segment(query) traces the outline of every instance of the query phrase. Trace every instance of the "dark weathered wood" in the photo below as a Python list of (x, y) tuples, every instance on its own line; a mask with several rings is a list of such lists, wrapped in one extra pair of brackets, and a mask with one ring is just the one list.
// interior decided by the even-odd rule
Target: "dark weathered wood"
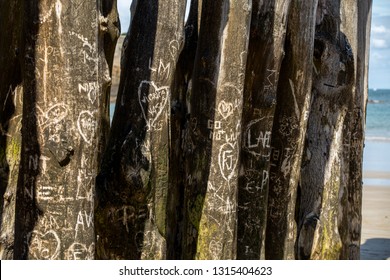
[(117, 0), (99, 0), (99, 7), (100, 13), (103, 18), (102, 27), (105, 31), (100, 33), (99, 44), (99, 57), (105, 57), (105, 59), (99, 61), (99, 75), (105, 75), (104, 79), (108, 82), (103, 84), (102, 91), (103, 96), (102, 100), (103, 112), (102, 116), (100, 120), (101, 124), (99, 154), (98, 162), (102, 162), (100, 156), (103, 155), (108, 139), (110, 128), (110, 95), (112, 80), (112, 73), (114, 56), (116, 44), (121, 32), (119, 31), (121, 30), (117, 8)]
[(184, 258), (209, 259), (236, 259), (238, 165), (241, 137), (241, 119), (243, 99), (243, 92), (252, 1), (244, 0), (235, 1), (223, 0), (216, 1), (203, 1), (200, 31), (191, 92), (189, 114), (189, 125), (186, 146), (187, 171), (185, 200), (184, 204), (186, 208), (185, 233), (183, 242)]
[(14, 259), (93, 259), (95, 254), (94, 209), (95, 182), (98, 166), (101, 126), (105, 97), (103, 90), (110, 84), (109, 72), (103, 48), (103, 35), (108, 31), (107, 24), (110, 20), (99, 13), (96, 1), (33, 1), (24, 2), (24, 34), (25, 42), (23, 67), (23, 84), (24, 90), (21, 165), (16, 203), (15, 252)]
[(270, 1), (254, 0), (253, 4), (249, 46), (245, 80), (242, 129), (242, 140), (239, 167), (238, 210), (237, 259), (264, 259), (264, 247), (267, 213), (269, 168), (271, 148), (271, 135), (276, 102), (276, 94), (280, 67), (283, 57), (283, 49), (286, 30), (288, 10), (291, 0), (274, 0)]
[(344, 122), (353, 94), (353, 87), (355, 80), (354, 61), (351, 47), (346, 37), (340, 30), (340, 1), (320, 0), (317, 15), (317, 21), (314, 58), (315, 73), (313, 83), (312, 105), (307, 128), (305, 148), (303, 156), (300, 186), (300, 205), (298, 217), (299, 230), (297, 254), (299, 259), (340, 259), (342, 244), (338, 228), (339, 204), (340, 185), (342, 181), (342, 166), (344, 135)]
[(116, 0), (39, 0), (23, 1), (0, 1), (0, 25), (6, 29), (0, 40), (0, 259), (282, 259), (359, 259), (362, 216), (362, 159), (367, 95), (368, 53), (372, 1), (358, 0), (192, 0), (189, 18), (184, 26), (185, 0), (132, 0), (131, 27), (124, 42), (121, 63), (122, 72), (113, 124), (110, 131), (109, 100), (114, 49), (120, 31)]
[(0, 80), (0, 259), (13, 259), (15, 216), (15, 210), (16, 188), (19, 171), (21, 144), (21, 124), (23, 89), (22, 85), (21, 60), (23, 54), (21, 50), (22, 46), (22, 16), (23, 6), (21, 1), (0, 1), (0, 24), (6, 31), (2, 34), (0, 42), (0, 65), (1, 69)]
[(342, 178), (340, 193), (340, 201), (338, 226), (342, 243), (341, 259), (360, 259), (360, 246), (362, 215), (361, 211), (362, 203), (362, 168), (363, 146), (367, 96), (368, 92), (367, 80), (368, 72), (368, 53), (371, 16), (371, 7), (372, 1), (357, 1), (341, 0), (341, 30), (346, 36), (351, 45), (355, 62), (354, 66), (355, 84), (352, 90), (352, 97), (344, 123), (344, 154), (342, 160)]
[(372, 0), (362, 1), (364, 0), (358, 0), (358, 42), (356, 66), (357, 70), (356, 75), (356, 95), (354, 101), (353, 110), (355, 117), (352, 126), (353, 128), (351, 136), (351, 150), (349, 172), (350, 182), (349, 180), (348, 205), (348, 214), (350, 243), (343, 243), (348, 250), (348, 259), (360, 259), (360, 250), (362, 219), (362, 207), (363, 155), (366, 114), (368, 95), (368, 76), (369, 54), (372, 8)]
[[(339, 201), (338, 218), (337, 216), (338, 229), (342, 245), (340, 255), (340, 259), (348, 259), (350, 249), (347, 247), (351, 246), (354, 247), (350, 239), (348, 206), (349, 186), (349, 156), (351, 152), (351, 124), (353, 116), (354, 99), (357, 93), (356, 89), (351, 91), (352, 97), (350, 101), (349, 108), (346, 114), (343, 127), (343, 155), (340, 162), (342, 175), (340, 179)], [(340, 31), (343, 32), (350, 43), (354, 61), (357, 61), (357, 50), (358, 46), (357, 41), (358, 25), (357, 8), (358, 4), (357, 1), (341, 0), (340, 3)], [(354, 64), (354, 74), (356, 77), (356, 64)]]
[(315, 16), (318, 1), (292, 0), (288, 19), (285, 49), (286, 54), (282, 64), (278, 87), (276, 111), (272, 134), (272, 146), (270, 174), (268, 211), (265, 252), (267, 259), (295, 259), (296, 224), (295, 219), (295, 211), (301, 159), (307, 122), (308, 112), (310, 107), (311, 81), (313, 65), (312, 63), (314, 44)]
[(189, 15), (185, 27), (185, 36), (184, 47), (179, 57), (176, 69), (174, 81), (172, 86), (171, 107), (171, 141), (170, 154), (168, 204), (169, 210), (167, 232), (168, 238), (167, 259), (180, 259), (182, 258), (183, 222), (185, 209), (184, 205), (185, 173), (185, 159), (184, 148), (185, 142), (183, 141), (185, 128), (188, 126), (188, 120), (187, 95), (190, 90), (190, 86), (197, 46), (202, 1), (196, 0), (192, 0)]
[(102, 171), (98, 179), (98, 204), (96, 222), (98, 248), (97, 253), (99, 258), (110, 259), (166, 259), (168, 179), (170, 139), (170, 95), (176, 65), (183, 41), (185, 1), (177, 0), (161, 1), (149, 0), (147, 1), (138, 1), (130, 29), (124, 44), (122, 62), (122, 75), (108, 145), (103, 162)]

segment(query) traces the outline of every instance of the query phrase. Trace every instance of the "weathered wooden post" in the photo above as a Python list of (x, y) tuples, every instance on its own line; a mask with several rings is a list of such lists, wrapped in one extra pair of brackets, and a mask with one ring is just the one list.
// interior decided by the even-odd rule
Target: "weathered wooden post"
[[(99, 70), (101, 71), (100, 75), (110, 75), (105, 79), (112, 77), (113, 64), (116, 45), (121, 32), (121, 28), (117, 8), (117, 0), (100, 0), (100, 12), (103, 19), (102, 25), (104, 30), (101, 34), (102, 38), (99, 38), (99, 44), (100, 56), (104, 56), (107, 62), (100, 60)], [(101, 124), (101, 132), (99, 144), (99, 156), (98, 161), (101, 162), (105, 149), (107, 145), (110, 128), (110, 102), (111, 82), (104, 84), (102, 90), (103, 97), (102, 99), (103, 113), (100, 120)]]
[(339, 195), (343, 173), (342, 158), (343, 160), (344, 128), (346, 115), (352, 101), (355, 80), (354, 61), (351, 46), (346, 37), (340, 30), (340, 1), (320, 0), (317, 15), (314, 60), (315, 73), (313, 77), (313, 87), (311, 111), (309, 116), (305, 147), (303, 157), (300, 185), (299, 212), (297, 217), (299, 229), (297, 248), (297, 258), (302, 259), (339, 259), (342, 248), (342, 242), (339, 232), (338, 224), (339, 212)]
[(23, 8), (21, 1), (0, 1), (0, 25), (7, 29), (2, 36), (0, 43), (0, 64), (2, 68), (0, 76), (0, 179), (0, 259), (13, 259), (14, 239), (16, 187), (19, 174), (19, 169), (21, 145), (21, 131), (23, 88), (22, 84), (21, 61), (23, 56), (22, 52), (23, 28), (22, 12)]
[(0, 1), (0, 25), (9, 28), (0, 41), (0, 236), (0, 259), (262, 259), (359, 259), (360, 253), (362, 186), (362, 158), (367, 95), (368, 53), (372, 1), (330, 0), (192, 0), (189, 20), (184, 26), (185, 0), (132, 0), (132, 23), (123, 45), (122, 73), (112, 128), (109, 133), (109, 97), (114, 49), (120, 31), (116, 0), (38, 0), (24, 1)]
[(209, 259), (236, 259), (237, 215), (238, 167), (241, 136), (241, 119), (243, 99), (243, 92), (252, 1), (244, 0), (235, 1), (224, 0), (210, 1), (203, 0), (202, 15), (190, 100), (188, 134), (186, 140), (186, 149), (187, 171), (185, 201), (185, 222), (183, 246), (184, 258)]
[(192, 0), (188, 17), (185, 27), (185, 31), (184, 46), (177, 63), (172, 89), (171, 104), (171, 142), (170, 155), (169, 178), (169, 194), (168, 201), (169, 213), (167, 229), (168, 240), (167, 259), (182, 259), (183, 222), (185, 208), (184, 204), (185, 174), (185, 142), (183, 141), (186, 127), (188, 126), (188, 111), (187, 104), (189, 101), (187, 98), (191, 89), (191, 80), (194, 66), (199, 30), (202, 0)]
[(295, 218), (296, 200), (307, 119), (310, 106), (311, 86), (311, 79), (313, 66), (312, 62), (314, 46), (315, 17), (318, 1), (292, 0), (288, 19), (285, 49), (286, 54), (281, 67), (278, 88), (276, 109), (272, 134), (272, 146), (270, 174), (270, 180), (265, 252), (267, 259), (295, 259), (295, 254), (296, 227)]
[(137, 1), (132, 23), (123, 47), (121, 78), (108, 146), (103, 161), (102, 170), (98, 178), (98, 201), (96, 223), (98, 237), (97, 250), (98, 258), (111, 259), (166, 259), (167, 237), (167, 211), (169, 172), (171, 89), (177, 61), (182, 47), (184, 23), (185, 1), (179, 0), (159, 1), (155, 0)]
[(254, 0), (253, 4), (245, 81), (241, 139), (241, 152), (239, 166), (238, 209), (237, 259), (264, 259), (264, 248), (268, 201), (268, 187), (271, 146), (271, 135), (276, 102), (276, 94), (280, 68), (283, 57), (284, 41), (286, 32), (287, 18), (290, 0), (274, 0), (270, 1)]
[(360, 247), (362, 216), (362, 165), (364, 133), (366, 114), (366, 104), (368, 96), (368, 68), (369, 38), (371, 23), (371, 9), (372, 1), (357, 1), (341, 0), (341, 30), (345, 35), (350, 43), (355, 63), (354, 67), (355, 83), (352, 89), (352, 97), (344, 123), (344, 152), (342, 160), (343, 171), (342, 169), (340, 196), (340, 208), (338, 226), (343, 246), (340, 257), (342, 259), (360, 259)]
[(110, 74), (104, 50), (104, 34), (110, 32), (117, 37), (119, 32), (109, 18), (103, 16), (99, 8), (103, 2), (89, 1), (41, 1), (33, 0), (24, 3), (24, 55), (22, 63), (24, 96), (23, 106), (21, 166), (17, 192), (14, 259), (93, 259), (95, 254), (94, 210), (95, 178), (97, 173), (102, 127), (100, 120), (104, 113), (105, 92), (110, 83)]

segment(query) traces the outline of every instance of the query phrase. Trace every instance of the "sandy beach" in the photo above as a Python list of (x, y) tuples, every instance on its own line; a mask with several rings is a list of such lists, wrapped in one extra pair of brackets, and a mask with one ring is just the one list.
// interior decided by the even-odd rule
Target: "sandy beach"
[[(361, 246), (361, 259), (368, 260), (390, 260), (390, 186), (364, 186), (363, 191), (363, 205), (362, 214), (363, 218)], [(369, 174), (373, 176), (375, 174)]]
[(362, 213), (363, 219), (362, 228), (361, 251), (361, 259), (368, 260), (383, 260), (390, 259), (390, 143), (385, 141), (366, 141), (363, 162), (363, 206)]

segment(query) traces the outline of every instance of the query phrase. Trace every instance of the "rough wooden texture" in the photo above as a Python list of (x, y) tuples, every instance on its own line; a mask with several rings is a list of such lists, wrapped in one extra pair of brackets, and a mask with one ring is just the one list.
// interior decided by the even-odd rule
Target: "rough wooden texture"
[(264, 259), (264, 247), (267, 212), (269, 168), (271, 148), (271, 135), (276, 102), (276, 94), (280, 68), (283, 57), (283, 49), (286, 31), (288, 10), (291, 0), (274, 0), (270, 1), (254, 0), (253, 4), (250, 35), (244, 93), (241, 154), (239, 165), (238, 214), (237, 259)]
[(366, 115), (368, 95), (368, 75), (369, 55), (372, 8), (372, 0), (358, 0), (358, 38), (356, 83), (356, 94), (353, 106), (353, 111), (356, 117), (352, 125), (353, 128), (351, 136), (351, 148), (349, 176), (350, 175), (348, 200), (349, 224), (349, 230), (350, 242), (343, 245), (349, 250), (347, 259), (360, 259), (360, 248), (362, 220), (362, 184), (363, 156)]
[(101, 120), (103, 113), (104, 91), (110, 83), (109, 71), (103, 49), (103, 34), (108, 30), (107, 25), (108, 19), (100, 15), (96, 1), (27, 1), (24, 6), (24, 33), (25, 39), (23, 71), (24, 100), (23, 104), (21, 172), (24, 176), (19, 176), (16, 206), (15, 245), (15, 259), (93, 259), (95, 254), (94, 207), (95, 179), (98, 167), (99, 147), (101, 128)]
[(341, 30), (347, 37), (351, 45), (355, 62), (354, 67), (355, 83), (353, 88), (351, 100), (344, 125), (344, 153), (342, 161), (343, 167), (340, 194), (339, 221), (338, 221), (340, 236), (342, 240), (342, 251), (340, 257), (342, 259), (360, 259), (360, 245), (362, 216), (361, 212), (362, 202), (362, 167), (363, 145), (368, 87), (367, 83), (368, 79), (368, 62), (369, 44), (368, 40), (370, 32), (371, 14), (371, 9), (372, 1), (353, 1), (343, 0), (341, 3)]
[(189, 18), (185, 26), (184, 19), (186, 0), (132, 0), (131, 26), (123, 44), (120, 84), (112, 128), (109, 121), (109, 97), (114, 49), (120, 31), (116, 0), (39, 0), (23, 1), (0, 1), (0, 25), (7, 29), (0, 42), (0, 224), (0, 259), (359, 259), (362, 213), (362, 161), (367, 93), (369, 36), (372, 0), (202, 0), (192, 0)]
[(169, 196), (168, 201), (170, 217), (168, 227), (168, 237), (169, 239), (167, 251), (167, 259), (182, 259), (183, 223), (184, 216), (182, 211), (185, 211), (184, 202), (185, 176), (185, 142), (183, 141), (186, 127), (188, 126), (188, 120), (187, 95), (191, 89), (190, 87), (197, 47), (198, 35), (202, 1), (196, 0), (192, 0), (189, 15), (185, 27), (185, 36), (184, 47), (179, 57), (176, 69), (174, 81), (172, 86), (171, 107), (171, 139), (170, 156), (169, 179)]
[[(350, 193), (349, 184), (349, 158), (351, 151), (351, 132), (353, 119), (355, 114), (353, 113), (354, 101), (358, 92), (354, 85), (354, 87), (351, 93), (352, 97), (350, 101), (349, 108), (346, 114), (343, 127), (343, 155), (340, 162), (341, 168), (341, 172), (339, 198), (340, 196), (337, 221), (339, 233), (342, 244), (340, 256), (341, 259), (348, 259), (349, 253), (352, 247), (358, 248), (361, 244), (352, 244), (350, 237), (349, 228), (348, 197)], [(357, 1), (342, 0), (340, 3), (340, 18), (341, 22), (340, 27), (340, 31), (343, 32), (350, 43), (354, 61), (357, 61), (357, 54), (358, 44), (357, 39), (358, 18), (357, 14), (358, 5)], [(356, 78), (356, 68), (357, 64), (355, 62), (354, 67), (354, 75)]]
[(21, 60), (23, 55), (21, 51), (22, 45), (22, 14), (23, 6), (21, 1), (0, 1), (0, 25), (6, 29), (0, 41), (0, 63), (1, 67), (0, 82), (0, 259), (13, 259), (15, 212), (16, 186), (18, 178), (21, 146), (21, 122), (23, 89), (22, 85)]
[(285, 48), (286, 55), (282, 63), (278, 87), (277, 101), (274, 124), (272, 132), (272, 146), (270, 174), (270, 180), (266, 237), (265, 254), (267, 259), (295, 259), (295, 253), (296, 228), (295, 211), (300, 167), (308, 114), (310, 107), (312, 64), (314, 44), (315, 17), (317, 6), (317, 1), (310, 1), (292, 0), (288, 21)]
[(99, 48), (100, 52), (99, 57), (105, 57), (105, 60), (99, 60), (99, 69), (101, 69), (103, 74), (107, 76), (106, 79), (110, 81), (103, 86), (102, 91), (103, 96), (102, 99), (103, 114), (100, 120), (101, 124), (101, 128), (99, 146), (99, 155), (98, 162), (101, 163), (101, 158), (107, 145), (110, 128), (110, 94), (112, 82), (112, 74), (115, 49), (117, 41), (121, 33), (120, 29), (119, 15), (117, 9), (117, 0), (100, 0), (100, 13), (102, 17), (102, 27), (105, 31), (101, 33), (101, 38), (99, 38), (99, 43), (102, 44)]
[(297, 254), (299, 259), (340, 259), (342, 244), (338, 228), (339, 196), (342, 173), (342, 164), (344, 136), (344, 122), (353, 94), (353, 85), (355, 81), (354, 70), (354, 61), (351, 47), (346, 37), (340, 30), (340, 1), (320, 0), (317, 15), (317, 22), (315, 43), (314, 64), (316, 71), (313, 81), (313, 88), (312, 105), (307, 128), (305, 148), (303, 157), (300, 186), (300, 205), (298, 217), (299, 232)]
[(203, 1), (201, 24), (190, 99), (190, 121), (186, 145), (187, 172), (185, 205), (186, 209), (185, 237), (183, 249), (185, 258), (208, 259), (236, 259), (238, 165), (241, 137), (241, 119), (243, 99), (243, 91), (252, 1), (244, 0), (237, 1), (219, 0), (217, 1)]
[(166, 259), (167, 220), (170, 216), (167, 210), (170, 137), (170, 105), (171, 89), (176, 65), (183, 41), (185, 2), (178, 0), (163, 1), (149, 0), (147, 1), (138, 1), (130, 29), (124, 44), (122, 62), (122, 75), (108, 145), (103, 162), (102, 171), (98, 179), (98, 205), (96, 219), (96, 228), (98, 236), (97, 258), (112, 259)]

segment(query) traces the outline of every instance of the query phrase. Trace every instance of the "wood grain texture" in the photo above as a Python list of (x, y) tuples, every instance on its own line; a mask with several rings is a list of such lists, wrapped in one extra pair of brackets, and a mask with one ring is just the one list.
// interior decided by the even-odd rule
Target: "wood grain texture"
[(112, 126), (101, 172), (98, 178), (98, 205), (96, 221), (98, 240), (98, 258), (109, 259), (165, 259), (167, 254), (168, 183), (170, 140), (171, 86), (173, 81), (176, 65), (183, 43), (185, 2), (177, 0), (163, 1), (150, 0), (140, 1), (133, 6), (134, 17), (123, 46), (122, 73)]
[(295, 245), (297, 234), (297, 227), (295, 219), (296, 203), (302, 155), (308, 115), (310, 109), (313, 63), (315, 19), (317, 7), (317, 1), (292, 1), (288, 19), (285, 49), (286, 54), (282, 63), (278, 86), (277, 101), (273, 127), (271, 144), (272, 148), (270, 174), (270, 185), (269, 190), (265, 253), (267, 259), (295, 259)]

